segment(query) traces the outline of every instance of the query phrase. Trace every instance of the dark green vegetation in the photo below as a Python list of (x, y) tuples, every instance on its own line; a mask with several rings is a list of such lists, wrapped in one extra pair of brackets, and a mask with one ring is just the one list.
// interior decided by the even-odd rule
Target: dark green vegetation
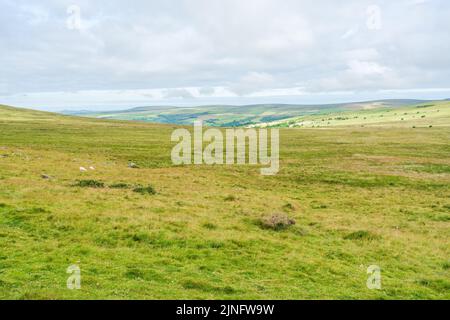
[(143, 195), (152, 195), (156, 194), (156, 193), (155, 189), (151, 186), (144, 187), (140, 186), (133, 189), (134, 192), (139, 193)]
[[(344, 126), (316, 129), (281, 129), (281, 167), (277, 176), (261, 176), (258, 166), (172, 166), (170, 136), (175, 126), (78, 118), (4, 107), (0, 107), (0, 298), (21, 299), (128, 299), (132, 298), (153, 299), (169, 298), (204, 299), (449, 299), (450, 267), (450, 189), (450, 123), (447, 118), (430, 118), (427, 127), (394, 125), (379, 127)], [(367, 267), (378, 264), (382, 271), (382, 290), (370, 290), (366, 288)], [(81, 290), (68, 290), (66, 268), (77, 263), (81, 269)], [(263, 228), (260, 222), (282, 214), (296, 222), (280, 228)], [(137, 186), (149, 187), (157, 194), (141, 194), (133, 191)], [(96, 168), (80, 173), (80, 166)], [(129, 168), (129, 162), (137, 164), (138, 168)], [(104, 184), (104, 188), (92, 188), (100, 183)]]
[(101, 188), (104, 188), (104, 184), (105, 183), (94, 180), (81, 180), (74, 184), (74, 186), (81, 187)]

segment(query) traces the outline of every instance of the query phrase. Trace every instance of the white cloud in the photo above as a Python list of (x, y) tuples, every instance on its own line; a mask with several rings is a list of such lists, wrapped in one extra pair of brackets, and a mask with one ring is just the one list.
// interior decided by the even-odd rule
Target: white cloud
[[(408, 90), (412, 88), (450, 88), (450, 3), (445, 0), (425, 0), (375, 1), (382, 20), (381, 29), (368, 30), (367, 26), (368, 10), (375, 2), (366, 0), (349, 0), (339, 4), (334, 0), (301, 1), (297, 0), (246, 0), (169, 0), (164, 2), (137, 0), (127, 3), (120, 0), (76, 1), (81, 10), (82, 30), (71, 30), (66, 27), (67, 9), (75, 1), (63, 0), (46, 0), (32, 3), (25, 0), (1, 0), (0, 5), (0, 88), (1, 102), (32, 104), (31, 98), (45, 97), (46, 105), (74, 105), (73, 100), (88, 108), (90, 96), (97, 104), (100, 96), (106, 100), (104, 104), (115, 102), (103, 94), (108, 93), (123, 103), (184, 102), (194, 104), (203, 99), (237, 99), (244, 102), (249, 97), (265, 97), (266, 102), (278, 102), (277, 98), (287, 92), (300, 103), (309, 93), (327, 102), (331, 92), (353, 92), (356, 100), (366, 92), (380, 95), (387, 90)], [(121, 92), (140, 92), (140, 99), (112, 93)], [(94, 96), (86, 92), (103, 92)], [(27, 99), (21, 98), (23, 93), (29, 94)], [(45, 92), (60, 92), (52, 95)]]
[(341, 37), (341, 39), (345, 40), (352, 37), (358, 33), (359, 31), (359, 29), (357, 28), (351, 28), (347, 30)]
[(366, 76), (379, 75), (383, 75), (390, 71), (390, 69), (375, 62), (367, 61), (352, 60), (348, 62), (349, 72), (358, 76)]
[(259, 72), (249, 72), (249, 73), (241, 77), (238, 83), (234, 84), (230, 87), (231, 91), (239, 95), (243, 95), (251, 93), (266, 88), (272, 87), (276, 85), (274, 77), (267, 73)]
[(190, 91), (190, 90), (182, 88), (177, 88), (179, 89), (166, 89), (165, 91), (164, 98), (172, 98), (191, 99), (195, 97), (193, 95)]

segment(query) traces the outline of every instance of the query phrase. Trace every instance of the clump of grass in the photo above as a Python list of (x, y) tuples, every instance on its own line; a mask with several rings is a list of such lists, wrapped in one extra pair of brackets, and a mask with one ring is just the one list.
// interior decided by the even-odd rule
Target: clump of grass
[(73, 186), (77, 187), (90, 188), (104, 188), (105, 186), (103, 182), (95, 180), (78, 180)]
[(155, 189), (150, 185), (149, 185), (145, 187), (140, 186), (133, 189), (134, 192), (144, 195), (155, 195), (157, 193)]
[(183, 289), (184, 288), (190, 290), (197, 290), (205, 292), (220, 292), (224, 294), (233, 294), (237, 292), (233, 287), (228, 286), (222, 287), (214, 286), (204, 281), (194, 280), (190, 280), (190, 279), (182, 282)]
[(139, 232), (141, 233), (136, 233), (129, 235), (129, 238), (134, 242), (144, 243), (145, 242), (151, 242), (151, 238), (150, 237), (147, 233)]
[(191, 280), (187, 280), (182, 283), (183, 288), (188, 289), (194, 290), (209, 291), (211, 290), (211, 286), (208, 284), (202, 281)]
[(420, 172), (424, 172), (433, 174), (437, 174), (450, 173), (450, 166), (445, 164), (439, 164), (428, 163), (417, 166), (411, 168), (415, 171)]
[(284, 230), (296, 224), (295, 220), (290, 218), (286, 215), (282, 214), (274, 214), (272, 215), (264, 218), (260, 220), (260, 224), (262, 228), (267, 229), (278, 231)]
[(209, 222), (205, 223), (201, 226), (206, 229), (211, 230), (217, 229), (217, 226), (215, 224)]
[(379, 238), (378, 236), (370, 232), (362, 230), (363, 231), (358, 231), (348, 234), (345, 236), (344, 237), (345, 240), (374, 240)]
[(129, 268), (128, 269), (125, 273), (125, 277), (129, 278), (130, 279), (143, 279), (144, 277), (144, 275), (142, 271), (137, 268), (133, 267)]
[(284, 210), (287, 211), (295, 211), (295, 206), (291, 203), (286, 203), (283, 207)]
[(319, 203), (312, 203), (311, 206), (312, 209), (326, 209), (327, 207), (327, 205)]
[(222, 242), (218, 241), (212, 241), (207, 244), (210, 248), (217, 249), (223, 248), (226, 245)]
[(433, 219), (431, 220), (438, 221), (446, 222), (450, 221), (450, 215), (442, 215), (438, 216), (433, 217)]
[(229, 195), (225, 197), (224, 200), (227, 201), (235, 201), (237, 198), (233, 195)]
[(115, 183), (117, 184), (113, 184), (109, 186), (109, 188), (116, 189), (127, 189), (131, 187), (131, 186), (125, 183)]
[(48, 213), (50, 212), (46, 210), (46, 209), (38, 207), (36, 207), (29, 209), (29, 211), (28, 212), (33, 214), (36, 213)]
[(446, 291), (450, 290), (450, 282), (440, 279), (433, 280), (429, 279), (421, 279), (415, 282), (422, 286), (428, 287), (434, 290), (437, 290), (442, 291), (440, 290)]

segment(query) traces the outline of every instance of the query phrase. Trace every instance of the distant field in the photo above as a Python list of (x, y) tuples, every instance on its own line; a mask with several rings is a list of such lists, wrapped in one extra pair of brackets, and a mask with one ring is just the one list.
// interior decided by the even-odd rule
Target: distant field
[(391, 127), (412, 128), (436, 126), (449, 126), (450, 122), (450, 101), (437, 101), (397, 107), (365, 109), (325, 113), (320, 115), (307, 115), (290, 119), (259, 124), (254, 126), (302, 128), (318, 128), (331, 127), (352, 126)]
[[(409, 106), (395, 111), (372, 109), (364, 111), (333, 110), (327, 118), (321, 115), (295, 116), (294, 125), (303, 122), (305, 128), (280, 129), (280, 173), (275, 176), (261, 176), (256, 166), (173, 166), (170, 160), (171, 143), (170, 136), (176, 125), (118, 121), (66, 116), (0, 106), (0, 299), (381, 299), (450, 299), (450, 125), (447, 102), (426, 106)], [(285, 214), (297, 224), (283, 230), (267, 229), (261, 222), (275, 214)], [(371, 265), (381, 266), (382, 290), (370, 290), (366, 287), (367, 269)], [(81, 290), (66, 289), (67, 267), (77, 263), (81, 269)], [(138, 168), (129, 168), (129, 162), (134, 162)], [(80, 172), (80, 166), (88, 168), (88, 172)]]
[(297, 105), (267, 104), (244, 106), (206, 106), (185, 108), (175, 107), (143, 107), (120, 111), (96, 113), (90, 112), (86, 112), (72, 113), (76, 115), (106, 119), (123, 120), (129, 120), (159, 123), (168, 123), (184, 125), (192, 125), (195, 120), (202, 120), (205, 125), (212, 126), (226, 127), (247, 126), (257, 125), (269, 123), (286, 123), (300, 117), (322, 117), (325, 115), (343, 112), (357, 112), (363, 110), (371, 110), (376, 109), (385, 110), (425, 102), (416, 100), (386, 100), (380, 101), (337, 104), (321, 105)]

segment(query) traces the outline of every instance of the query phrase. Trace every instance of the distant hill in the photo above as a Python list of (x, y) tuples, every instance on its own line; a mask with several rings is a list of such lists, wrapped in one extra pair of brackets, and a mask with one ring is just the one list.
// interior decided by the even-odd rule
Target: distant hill
[(308, 115), (319, 115), (354, 110), (353, 111), (383, 108), (392, 108), (423, 103), (428, 102), (424, 100), (417, 100), (400, 99), (396, 100), (386, 100), (317, 105), (273, 104), (261, 104), (237, 106), (229, 105), (214, 105), (191, 107), (152, 106), (140, 107), (117, 111), (95, 112), (80, 111), (78, 112), (66, 112), (66, 114), (108, 119), (142, 121), (146, 122), (167, 123), (185, 125), (191, 124), (196, 120), (202, 120), (205, 125), (230, 127), (239, 126), (249, 126), (285, 120)]

